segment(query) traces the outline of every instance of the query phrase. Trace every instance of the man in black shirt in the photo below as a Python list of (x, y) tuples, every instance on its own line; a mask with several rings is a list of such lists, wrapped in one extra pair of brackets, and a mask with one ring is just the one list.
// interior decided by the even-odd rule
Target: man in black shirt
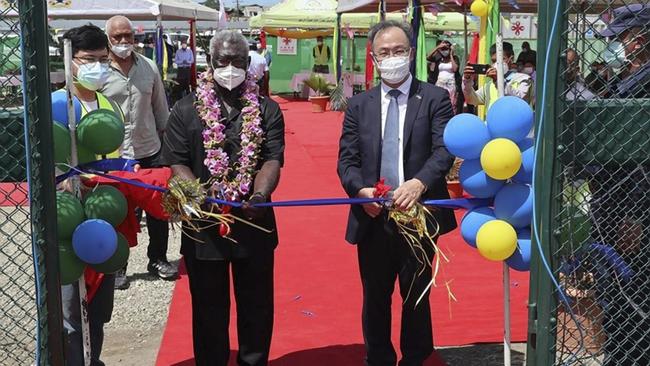
[[(278, 184), (284, 149), (284, 121), (278, 103), (258, 95), (262, 141), (258, 147), (257, 166), (252, 176), (250, 187), (239, 188), (236, 197), (246, 202), (242, 209), (233, 209), (231, 213), (271, 231), (270, 233), (239, 223), (231, 225), (230, 239), (221, 236), (217, 226), (196, 222), (201, 228), (197, 233), (185, 225), (181, 248), (189, 278), (192, 301), (194, 350), (196, 365), (227, 365), (230, 351), (228, 329), (230, 304), (229, 273), (232, 268), (235, 298), (237, 306), (239, 348), (238, 365), (267, 365), (273, 322), (273, 274), (274, 250), (278, 242), (274, 213), (271, 209), (253, 208), (250, 203), (267, 202)], [(249, 61), (247, 41), (240, 33), (224, 30), (217, 33), (211, 41), (210, 49), (212, 68), (211, 75), (200, 83), (214, 83), (214, 91), (220, 107), (218, 121), (224, 127), (225, 140), (219, 144), (228, 158), (230, 170), (229, 180), (239, 180), (238, 175), (243, 130), (242, 125), (248, 126), (256, 108), (250, 108), (250, 94), (257, 86), (244, 80)], [(211, 182), (213, 195), (222, 199), (223, 185), (213, 184), (225, 178), (212, 173), (206, 164), (209, 157), (204, 146), (204, 134), (207, 130), (206, 123), (197, 111), (205, 97), (200, 84), (197, 94), (188, 96), (177, 103), (171, 113), (164, 140), (163, 155), (165, 162), (170, 165), (175, 175), (188, 179), (199, 178), (202, 183)]]

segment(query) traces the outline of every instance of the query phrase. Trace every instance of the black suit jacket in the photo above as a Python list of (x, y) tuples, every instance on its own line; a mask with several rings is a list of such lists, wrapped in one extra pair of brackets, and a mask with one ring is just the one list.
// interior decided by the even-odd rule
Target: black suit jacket
[[(448, 120), (454, 115), (447, 90), (413, 79), (408, 99), (404, 128), (403, 151), (405, 180), (416, 178), (423, 182), (428, 188), (422, 199), (440, 199), (449, 198), (445, 177), (453, 164), (454, 158), (445, 147), (443, 141), (443, 132)], [(374, 186), (379, 179), (381, 158), (381, 94), (380, 85), (366, 92), (353, 97), (350, 101), (345, 115), (339, 149), (338, 173), (346, 193), (351, 197), (355, 197), (361, 188)], [(358, 243), (363, 237), (372, 218), (368, 216), (360, 205), (351, 205), (346, 235), (346, 240), (351, 243)], [(439, 226), (438, 233), (443, 234), (453, 230), (457, 225), (452, 209), (437, 209), (432, 212)]]

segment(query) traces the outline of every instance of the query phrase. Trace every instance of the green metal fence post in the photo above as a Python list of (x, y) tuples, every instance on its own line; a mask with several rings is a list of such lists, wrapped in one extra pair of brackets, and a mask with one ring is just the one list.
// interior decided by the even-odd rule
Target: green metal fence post
[(58, 260), (58, 243), (56, 229), (56, 201), (54, 177), (53, 143), (51, 109), (48, 54), (47, 10), (45, 1), (27, 0), (18, 2), (21, 29), (23, 82), (25, 101), (26, 154), (28, 167), (32, 237), (36, 275), (38, 323), (37, 365), (64, 365), (63, 332)]
[[(553, 180), (556, 153), (555, 138), (555, 122), (557, 115), (557, 103), (561, 94), (559, 78), (561, 51), (560, 41), (562, 33), (566, 0), (557, 0), (546, 2), (540, 2), (538, 24), (538, 59), (537, 86), (536, 131), (540, 134), (540, 125), (544, 124), (541, 143), (539, 147), (535, 174), (536, 178), (535, 193), (537, 224), (542, 253), (537, 250), (537, 240), (533, 236), (533, 247), (529, 304), (529, 328), (527, 352), (527, 366), (540, 366), (553, 365), (555, 357), (555, 332), (557, 303), (554, 288), (541, 258), (545, 258), (553, 271), (556, 267), (553, 258), (556, 246), (552, 227), (553, 211), (553, 194), (557, 182)], [(553, 20), (557, 4), (560, 8), (557, 21), (553, 30)], [(541, 104), (541, 95), (546, 92), (545, 104)], [(542, 109), (544, 114), (542, 120)], [(547, 64), (548, 69), (544, 70)]]

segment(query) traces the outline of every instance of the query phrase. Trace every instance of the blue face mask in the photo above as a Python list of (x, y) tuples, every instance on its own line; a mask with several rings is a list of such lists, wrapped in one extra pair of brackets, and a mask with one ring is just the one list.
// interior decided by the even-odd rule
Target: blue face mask
[(609, 66), (616, 69), (621, 68), (628, 62), (625, 51), (625, 47), (623, 43), (619, 41), (613, 41), (608, 45), (603, 54), (603, 58)]
[(80, 85), (89, 90), (96, 91), (103, 87), (110, 74), (109, 65), (98, 62), (95, 62), (78, 65), (77, 80)]

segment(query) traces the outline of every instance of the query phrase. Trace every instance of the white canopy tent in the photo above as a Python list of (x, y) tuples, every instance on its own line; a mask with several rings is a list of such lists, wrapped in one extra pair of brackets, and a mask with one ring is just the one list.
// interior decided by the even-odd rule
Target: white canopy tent
[[(190, 0), (69, 0), (60, 4), (53, 5), (53, 1), (48, 1), (48, 17), (55, 19), (107, 19), (117, 14), (125, 16), (132, 20), (149, 20), (153, 19), (176, 20), (193, 20), (218, 21), (219, 11), (202, 5)], [(14, 10), (7, 15), (18, 16)]]

